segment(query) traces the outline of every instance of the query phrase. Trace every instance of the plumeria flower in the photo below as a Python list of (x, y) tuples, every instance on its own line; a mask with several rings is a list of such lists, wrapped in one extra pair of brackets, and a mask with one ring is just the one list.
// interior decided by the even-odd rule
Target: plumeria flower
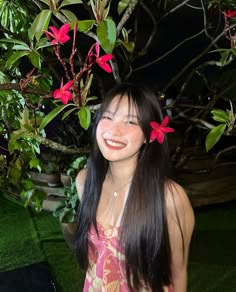
[(107, 62), (112, 59), (112, 55), (110, 54), (106, 54), (100, 57), (99, 58), (100, 52), (100, 47), (98, 41), (95, 45), (96, 58), (96, 62), (102, 69), (108, 73), (111, 73), (112, 72), (112, 68), (110, 66)]
[(68, 35), (69, 30), (70, 26), (68, 23), (66, 23), (59, 28), (61, 29), (58, 29), (53, 26), (49, 26), (49, 29), (53, 32), (45, 31), (45, 33), (54, 39), (51, 42), (53, 45), (58, 43), (62, 44), (68, 41), (71, 38)]
[(67, 104), (69, 100), (72, 100), (73, 98), (72, 92), (69, 91), (71, 88), (73, 84), (73, 82), (72, 80), (68, 81), (65, 85), (63, 85), (63, 81), (62, 79), (60, 89), (56, 89), (53, 94), (53, 98), (55, 99), (59, 99), (61, 100), (63, 104)]
[(151, 142), (156, 139), (160, 144), (162, 144), (164, 140), (164, 136), (166, 132), (167, 133), (174, 132), (174, 129), (170, 127), (166, 127), (169, 121), (169, 117), (167, 116), (165, 116), (161, 124), (159, 125), (160, 124), (154, 121), (151, 121), (150, 124), (152, 128), (152, 130), (150, 136), (150, 142)]
[(227, 14), (226, 12), (226, 16), (229, 18), (232, 18), (236, 16), (236, 10), (232, 11), (228, 9)]

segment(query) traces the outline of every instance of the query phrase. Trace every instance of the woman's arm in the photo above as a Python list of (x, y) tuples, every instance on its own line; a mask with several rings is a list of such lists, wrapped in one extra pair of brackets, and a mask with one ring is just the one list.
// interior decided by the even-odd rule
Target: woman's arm
[(76, 185), (76, 187), (79, 199), (81, 201), (82, 196), (84, 188), (85, 181), (87, 176), (87, 170), (86, 168), (81, 170), (80, 170), (77, 176), (75, 181)]
[(166, 186), (166, 195), (167, 217), (168, 229), (170, 241), (171, 250), (172, 258), (171, 269), (172, 273), (173, 289), (174, 292), (185, 292), (187, 289), (187, 270), (189, 247), (195, 222), (193, 210), (189, 201), (187, 194), (181, 186), (174, 182), (168, 182)]

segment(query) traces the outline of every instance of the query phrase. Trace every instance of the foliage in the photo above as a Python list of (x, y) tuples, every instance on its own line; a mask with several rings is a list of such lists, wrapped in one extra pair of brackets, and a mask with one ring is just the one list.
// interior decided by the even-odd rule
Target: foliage
[(69, 222), (74, 222), (76, 217), (79, 204), (79, 199), (76, 188), (75, 181), (75, 177), (79, 170), (83, 168), (87, 160), (85, 156), (84, 156), (76, 158), (73, 162), (72, 162), (67, 170), (67, 174), (70, 178), (71, 183), (69, 187), (65, 187), (65, 189), (64, 193), (65, 199), (61, 200), (57, 207), (55, 209), (52, 216), (59, 217), (60, 221), (64, 223)]
[[(234, 1), (215, 1), (199, 2), (198, 7), (190, 1), (179, 1), (162, 0), (158, 1), (146, 0), (117, 1), (111, 0), (37, 0), (33, 1), (11, 0), (0, 0), (0, 20), (1, 24), (0, 47), (1, 52), (0, 65), (0, 138), (7, 145), (1, 158), (0, 183), (6, 189), (18, 188), (29, 203), (32, 198), (42, 195), (34, 193), (33, 188), (29, 181), (28, 173), (30, 169), (42, 169), (41, 152), (44, 146), (69, 155), (76, 155), (80, 158), (89, 152), (86, 135), (104, 93), (111, 85), (124, 80), (153, 82), (155, 91), (159, 93), (160, 99), (164, 106), (164, 111), (170, 115), (170, 122), (175, 128), (180, 127), (181, 134), (173, 155), (173, 164), (177, 168), (189, 159), (183, 156), (184, 149), (198, 144), (205, 145), (205, 150), (214, 153), (215, 145), (226, 136), (235, 136), (235, 96), (236, 84), (234, 80), (235, 72), (234, 64), (236, 53), (236, 37), (235, 33), (236, 17), (235, 13), (236, 7)], [(197, 27), (178, 38), (183, 28), (178, 28), (177, 23), (181, 21), (183, 15), (188, 16)], [(70, 130), (68, 135), (63, 134), (64, 138), (56, 136), (60, 128)], [(73, 185), (67, 196), (73, 197), (74, 192)], [(171, 27), (177, 30), (169, 34)], [(35, 200), (38, 210), (40, 205)], [(181, 19), (177, 17), (180, 10)], [(7, 172), (7, 179), (3, 178)], [(227, 108), (230, 100), (230, 109)]]
[(230, 103), (230, 110), (225, 111), (221, 109), (215, 109), (211, 111), (212, 115), (212, 119), (220, 123), (219, 125), (212, 128), (208, 134), (206, 138), (206, 150), (209, 151), (220, 139), (223, 134), (230, 135), (234, 128), (235, 127), (236, 113), (235, 114), (231, 100)]

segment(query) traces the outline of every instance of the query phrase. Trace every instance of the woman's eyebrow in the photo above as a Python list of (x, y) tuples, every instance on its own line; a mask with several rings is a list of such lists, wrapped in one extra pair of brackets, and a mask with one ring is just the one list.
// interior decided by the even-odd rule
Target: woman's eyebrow
[(105, 110), (103, 113), (103, 114), (106, 113), (114, 114), (114, 112), (110, 110)]
[[(134, 118), (138, 119), (138, 116), (136, 114), (132, 114), (128, 113), (129, 114), (125, 114), (124, 117), (127, 118)], [(104, 111), (103, 114), (108, 113), (114, 115), (115, 115), (116, 111), (113, 111), (108, 109)]]
[(129, 118), (134, 118), (138, 119), (138, 116), (134, 114), (129, 114), (125, 116)]

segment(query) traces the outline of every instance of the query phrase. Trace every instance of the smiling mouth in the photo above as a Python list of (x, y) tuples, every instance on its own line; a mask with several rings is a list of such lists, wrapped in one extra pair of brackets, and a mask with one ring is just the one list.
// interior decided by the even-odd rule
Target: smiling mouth
[(122, 148), (126, 145), (125, 144), (120, 142), (109, 140), (106, 139), (105, 141), (107, 145), (114, 147), (121, 148)]

